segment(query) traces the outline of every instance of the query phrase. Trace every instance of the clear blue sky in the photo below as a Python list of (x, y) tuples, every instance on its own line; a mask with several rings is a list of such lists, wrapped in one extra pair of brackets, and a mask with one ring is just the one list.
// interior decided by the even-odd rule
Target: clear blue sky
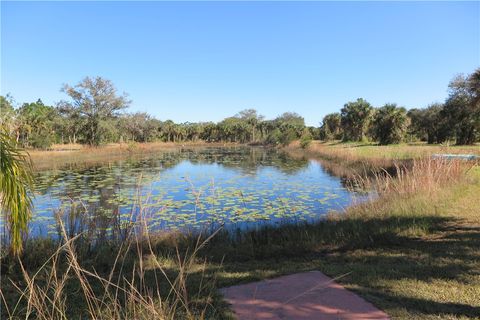
[(246, 108), (255, 108), (269, 119), (285, 111), (294, 111), (304, 116), (308, 124), (317, 125), (325, 114), (339, 110), (345, 102), (363, 97), (376, 106), (389, 102), (395, 102), (406, 107), (423, 107), (432, 102), (445, 100), (449, 80), (457, 73), (469, 73), (480, 66), (480, 2), (423, 2), (303, 2), (175, 2), (1, 2), (1, 94), (10, 93), (18, 103), (40, 99), (50, 105), (66, 97), (59, 91), (63, 83), (75, 84), (85, 76), (101, 76), (112, 80), (120, 91), (128, 92), (133, 101), (131, 111), (146, 111), (163, 120), (186, 121), (220, 120)]

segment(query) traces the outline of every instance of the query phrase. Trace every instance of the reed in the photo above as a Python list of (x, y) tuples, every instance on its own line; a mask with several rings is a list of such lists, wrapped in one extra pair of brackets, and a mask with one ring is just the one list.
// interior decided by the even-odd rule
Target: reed
[(412, 160), (409, 164), (395, 162), (393, 165), (394, 170), (385, 170), (373, 172), (373, 177), (357, 174), (355, 184), (361, 185), (365, 188), (374, 189), (376, 193), (384, 197), (401, 196), (419, 193), (430, 195), (440, 191), (447, 185), (457, 183), (466, 178), (466, 173), (474, 167), (476, 163), (459, 160), (455, 160), (426, 158)]
[[(198, 237), (192, 249), (183, 252), (177, 247), (174, 259), (175, 270), (174, 275), (159, 262), (163, 260), (152, 247), (148, 234), (136, 235), (119, 246), (116, 253), (110, 253), (108, 271), (103, 273), (90, 266), (77, 247), (79, 236), (69, 237), (62, 223), (60, 222), (63, 240), (54, 251), (37, 269), (32, 271), (32, 266), (27, 266), (19, 259), (16, 264), (22, 273), (20, 279), (11, 280), (10, 286), (16, 290), (16, 294), (4, 291), (4, 285), (0, 290), (0, 294), (3, 301), (2, 318), (15, 319), (67, 319), (71, 317), (80, 318), (84, 317), (95, 319), (205, 319), (209, 305), (192, 300), (192, 291), (188, 283), (191, 271), (198, 272), (197, 254), (216, 233), (204, 238)], [(206, 281), (198, 285), (196, 295), (202, 296), (204, 300), (209, 301), (215, 283)], [(205, 269), (206, 260), (199, 267)], [(17, 297), (17, 301), (12, 301), (12, 295)]]
[[(480, 173), (476, 165), (466, 162), (426, 158), (413, 160), (407, 165), (403, 162), (394, 163), (393, 170), (377, 170), (373, 173), (353, 173), (354, 184), (375, 190), (371, 200), (346, 208), (344, 212), (332, 212), (324, 219), (315, 223), (299, 223), (234, 232), (223, 229), (207, 234), (148, 234), (148, 228), (132, 228), (125, 243), (106, 243), (87, 250), (78, 236), (70, 237), (62, 225), (63, 241), (38, 268), (34, 268), (39, 259), (35, 252), (47, 252), (39, 240), (36, 247), (26, 246), (21, 262), (11, 263), (18, 266), (20, 278), (13, 277), (7, 287), (4, 276), (1, 292), (5, 306), (3, 314), (11, 318), (63, 319), (75, 316), (103, 319), (227, 319), (229, 313), (216, 289), (220, 287), (305, 270), (320, 269), (333, 277), (342, 274), (350, 274), (340, 280), (373, 301), (393, 316), (406, 319), (429, 317), (434, 309), (435, 317), (448, 319), (456, 313), (468, 318), (476, 313), (477, 309), (474, 305), (478, 284), (477, 243), (479, 238), (474, 228), (465, 231), (455, 224), (479, 212), (471, 199), (476, 199), (480, 190)], [(52, 243), (46, 243), (45, 248), (52, 248)], [(461, 289), (464, 295), (454, 295)], [(2, 261), (2, 265), (9, 266), (8, 261)], [(458, 303), (449, 303), (452, 297)], [(441, 291), (438, 295), (431, 293)]]

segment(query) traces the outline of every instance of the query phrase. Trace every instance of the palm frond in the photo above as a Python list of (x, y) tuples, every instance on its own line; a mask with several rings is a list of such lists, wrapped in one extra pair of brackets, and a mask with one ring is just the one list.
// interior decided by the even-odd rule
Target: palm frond
[(11, 249), (14, 254), (18, 254), (23, 250), (22, 242), (23, 236), (28, 230), (28, 224), (31, 214), (32, 201), (28, 191), (33, 189), (33, 183), (32, 166), (29, 156), (16, 146), (15, 142), (11, 138), (3, 129), (0, 132), (0, 210), (5, 216), (5, 222), (7, 223), (10, 234), (10, 241)]

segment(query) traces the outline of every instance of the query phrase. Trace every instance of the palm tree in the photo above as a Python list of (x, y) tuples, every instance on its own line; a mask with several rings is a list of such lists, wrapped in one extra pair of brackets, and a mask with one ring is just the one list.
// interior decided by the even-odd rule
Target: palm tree
[(0, 210), (5, 216), (5, 221), (8, 225), (10, 235), (11, 249), (14, 254), (20, 254), (23, 248), (22, 243), (22, 236), (28, 229), (28, 224), (31, 214), (31, 199), (28, 191), (33, 189), (33, 185), (32, 168), (30, 160), (17, 146), (5, 130), (0, 131)]

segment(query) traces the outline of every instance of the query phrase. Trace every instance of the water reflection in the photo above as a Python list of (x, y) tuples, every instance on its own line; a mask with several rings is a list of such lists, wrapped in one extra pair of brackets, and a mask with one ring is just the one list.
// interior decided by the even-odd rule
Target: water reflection
[(56, 236), (58, 232), (58, 220), (62, 221), (68, 234), (72, 236), (80, 232), (91, 238), (101, 239), (112, 238), (120, 239), (136, 228), (147, 228), (151, 230), (176, 229), (191, 229), (217, 226), (223, 224), (228, 227), (247, 228), (253, 225), (278, 223), (289, 221), (316, 220), (330, 210), (340, 209), (350, 204), (357, 194), (346, 189), (345, 182), (327, 172), (320, 163), (302, 158), (296, 159), (275, 150), (243, 147), (239, 148), (220, 148), (186, 149), (160, 153), (141, 158), (134, 158), (86, 167), (82, 166), (39, 172), (36, 181), (37, 192), (34, 202), (34, 216), (31, 226), (31, 234)]

